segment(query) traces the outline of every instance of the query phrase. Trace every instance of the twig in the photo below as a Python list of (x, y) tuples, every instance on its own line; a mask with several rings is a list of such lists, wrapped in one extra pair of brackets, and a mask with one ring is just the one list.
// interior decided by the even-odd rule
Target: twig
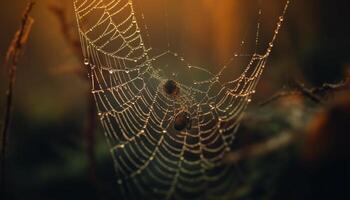
[(6, 100), (4, 118), (4, 123), (1, 134), (1, 190), (2, 190), (1, 194), (5, 195), (5, 175), (7, 147), (8, 137), (11, 120), (12, 111), (13, 103), (13, 98), (14, 88), (16, 77), (16, 71), (19, 61), (21, 55), (23, 50), (24, 45), (27, 43), (29, 35), (31, 31), (32, 26), (34, 22), (33, 18), (29, 16), (30, 13), (35, 3), (30, 1), (27, 5), (25, 10), (21, 21), (21, 25), (18, 31), (16, 32), (7, 52), (4, 65), (8, 68), (8, 72), (9, 80), (8, 87), (6, 95)]
[(224, 161), (227, 164), (235, 164), (239, 162), (240, 161), (251, 158), (251, 157), (255, 157), (267, 154), (288, 146), (296, 139), (296, 135), (292, 133), (288, 132), (284, 132), (286, 133), (281, 133), (281, 134), (266, 141), (243, 148), (236, 151), (231, 152), (226, 155)]
[(298, 81), (295, 81), (295, 84), (296, 90), (300, 91), (302, 95), (303, 95), (316, 103), (323, 103), (323, 99), (317, 94), (313, 93), (313, 90), (311, 89), (306, 88), (305, 85)]
[[(70, 47), (73, 51), (77, 58), (81, 61), (83, 60), (83, 56), (81, 51), (81, 47), (79, 38), (75, 36), (74, 32), (72, 30), (73, 26), (72, 25), (67, 18), (65, 10), (60, 6), (56, 5), (53, 5), (49, 7), (49, 8), (59, 21), (60, 25), (61, 32), (66, 42)], [(87, 76), (81, 71), (77, 72), (77, 74), (82, 78), (87, 80)]]
[[(96, 170), (95, 145), (95, 140), (96, 118), (96, 106), (92, 95), (91, 94), (91, 88), (87, 92), (87, 99), (88, 103), (87, 108), (88, 116), (84, 132), (84, 136), (86, 140), (86, 151), (88, 159), (89, 167), (90, 179), (98, 188), (98, 184)], [(73, 51), (77, 58), (81, 61), (83, 60), (79, 38), (74, 35), (72, 30), (73, 26), (72, 25), (67, 18), (65, 10), (60, 6), (54, 5), (49, 7), (52, 12), (58, 19), (61, 27), (61, 31), (63, 36), (67, 43)], [(76, 73), (85, 80), (89, 80), (85, 74), (80, 71)], [(83, 66), (80, 68), (82, 69), (85, 67)], [(90, 87), (92, 86), (89, 84)]]
[(346, 78), (345, 80), (339, 83), (335, 84), (324, 83), (321, 87), (315, 88), (314, 88), (311, 90), (312, 92), (313, 93), (321, 95), (328, 92), (335, 92), (341, 90), (343, 90), (349, 88), (349, 78)]
[(341, 83), (334, 84), (324, 83), (321, 87), (307, 88), (301, 83), (297, 81), (293, 82), (294, 87), (295, 88), (289, 91), (281, 91), (277, 93), (268, 99), (264, 101), (259, 104), (261, 106), (265, 106), (281, 98), (294, 95), (300, 95), (305, 97), (311, 100), (316, 103), (324, 103), (324, 99), (323, 97), (329, 93), (334, 92), (335, 92), (346, 89), (350, 87), (349, 82), (349, 78), (344, 79), (346, 80), (339, 82)]
[(285, 97), (294, 95), (299, 94), (301, 94), (297, 91), (282, 91), (280, 92), (279, 92), (275, 94), (271, 97), (264, 101), (258, 104), (260, 105), (258, 106), (262, 106), (260, 107), (266, 106), (266, 105), (278, 100), (279, 99)]

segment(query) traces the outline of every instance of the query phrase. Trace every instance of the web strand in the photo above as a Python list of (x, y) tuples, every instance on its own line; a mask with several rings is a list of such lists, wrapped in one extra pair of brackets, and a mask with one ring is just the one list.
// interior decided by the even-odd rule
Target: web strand
[[(147, 197), (151, 199), (201, 199), (205, 196), (217, 196), (228, 190), (234, 179), (231, 167), (223, 165), (223, 158), (234, 140), (236, 131), (246, 108), (250, 102), (265, 66), (283, 22), (290, 1), (287, 1), (272, 38), (265, 53), (260, 55), (256, 51), (251, 54), (239, 54), (246, 42), (241, 42), (239, 51), (215, 74), (206, 68), (191, 64), (182, 56), (170, 50), (169, 27), (167, 5), (164, 0), (168, 49), (158, 54), (152, 55), (150, 41), (145, 44), (141, 28), (142, 26), (146, 40), (150, 40), (148, 27), (144, 21), (145, 17), (141, 7), (141, 21), (136, 19), (134, 2), (130, 0), (76, 0), (74, 4), (83, 54), (85, 58), (84, 63), (91, 71), (90, 76), (93, 94), (101, 123), (104, 129), (115, 165), (117, 180), (125, 199), (138, 199)], [(205, 79), (184, 82), (174, 74), (167, 75), (165, 70), (157, 68), (162, 61), (175, 58), (188, 72), (204, 74)], [(242, 73), (235, 79), (223, 81), (223, 75), (230, 64), (239, 59), (247, 59), (246, 65)], [(175, 97), (164, 92), (164, 86), (169, 79), (174, 79), (179, 92)], [(181, 114), (188, 117), (179, 120), (185, 120), (186, 129), (176, 130), (175, 125)], [(259, 45), (260, 30), (261, 22), (258, 20), (255, 45)]]

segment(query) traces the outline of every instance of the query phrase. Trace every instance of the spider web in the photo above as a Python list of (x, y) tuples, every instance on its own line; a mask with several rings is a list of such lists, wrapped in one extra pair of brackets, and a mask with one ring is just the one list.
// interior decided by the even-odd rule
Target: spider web
[[(146, 45), (144, 38), (149, 39), (148, 26), (144, 23), (145, 17), (141, 9), (137, 20), (136, 9), (134, 0), (76, 0), (74, 4), (83, 54), (85, 58), (84, 63), (90, 71), (89, 76), (91, 80), (92, 92), (96, 102), (99, 117), (109, 143), (118, 179), (117, 182), (125, 199), (194, 199), (223, 194), (232, 185), (233, 175), (231, 168), (223, 164), (223, 157), (230, 148), (244, 111), (249, 103), (263, 71), (283, 21), (284, 16), (289, 4), (288, 0), (278, 21), (274, 34), (266, 50), (263, 54), (254, 53), (246, 55), (236, 53), (216, 74), (206, 68), (192, 65), (177, 53), (169, 50), (157, 53), (150, 45)], [(223, 76), (230, 65), (241, 59), (246, 66), (237, 79), (225, 80)], [(190, 117), (190, 127), (179, 131), (174, 128), (175, 118), (180, 112), (187, 112)], [(163, 87), (168, 80), (175, 80), (180, 93), (176, 97), (166, 94)], [(255, 44), (259, 42), (260, 23), (257, 23)], [(175, 66), (179, 68), (176, 74), (170, 66)], [(246, 44), (242, 41), (240, 49)]]

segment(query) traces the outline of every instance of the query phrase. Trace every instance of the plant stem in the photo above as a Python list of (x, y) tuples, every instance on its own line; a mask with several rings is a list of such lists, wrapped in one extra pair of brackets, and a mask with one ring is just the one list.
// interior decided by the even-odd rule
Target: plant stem
[(9, 130), (11, 123), (12, 112), (13, 106), (13, 101), (14, 87), (16, 79), (16, 73), (17, 67), (19, 60), (19, 58), (22, 52), (23, 47), (26, 43), (33, 23), (33, 19), (29, 15), (35, 3), (33, 2), (29, 2), (26, 7), (25, 11), (22, 18), (20, 29), (16, 32), (7, 52), (5, 61), (5, 65), (8, 69), (8, 77), (9, 81), (7, 90), (6, 95), (6, 99), (4, 117), (4, 124), (1, 133), (1, 161), (0, 165), (1, 169), (0, 176), (1, 174), (0, 183), (0, 187), (1, 193), (5, 199), (6, 184), (5, 180), (6, 170), (6, 159), (8, 138), (9, 134)]

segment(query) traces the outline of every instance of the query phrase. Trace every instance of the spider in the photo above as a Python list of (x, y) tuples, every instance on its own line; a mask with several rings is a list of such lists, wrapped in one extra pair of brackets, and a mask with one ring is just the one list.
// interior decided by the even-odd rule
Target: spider
[(168, 80), (164, 83), (163, 87), (163, 91), (169, 96), (174, 98), (179, 96), (180, 92), (180, 88), (179, 88), (177, 83), (173, 80)]
[(183, 110), (179, 112), (178, 112), (176, 116), (175, 115), (174, 124), (174, 129), (178, 131), (181, 131), (185, 129), (190, 130), (192, 125), (192, 122), (190, 114), (188, 111)]

